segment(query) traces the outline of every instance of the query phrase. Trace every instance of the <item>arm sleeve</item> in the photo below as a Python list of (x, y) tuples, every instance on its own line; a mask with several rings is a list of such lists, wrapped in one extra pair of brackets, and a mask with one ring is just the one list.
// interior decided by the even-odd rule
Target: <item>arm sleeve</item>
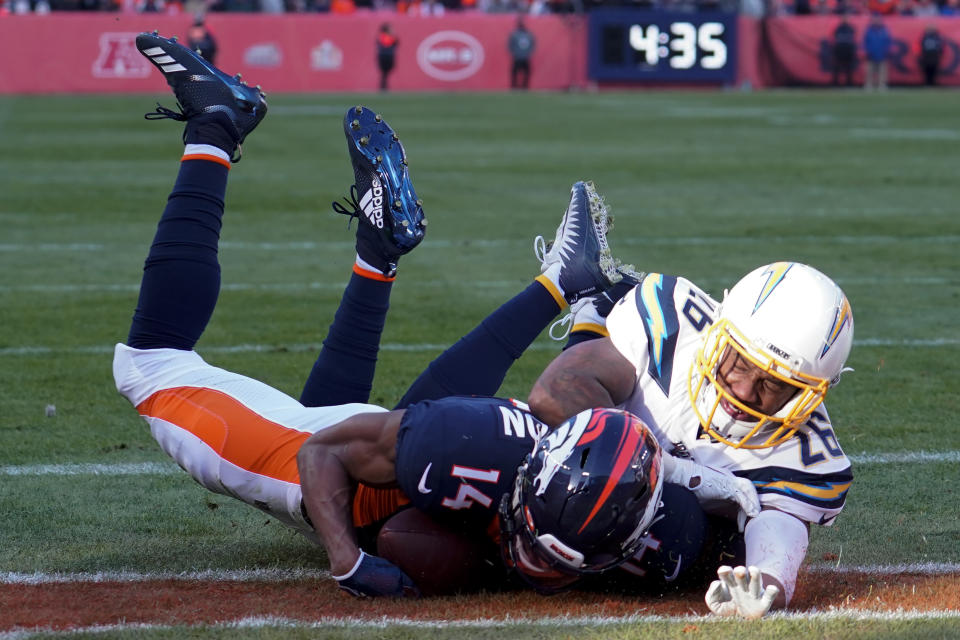
[(745, 529), (746, 562), (747, 566), (757, 566), (762, 572), (775, 578), (783, 585), (786, 601), (788, 605), (795, 590), (798, 570), (806, 554), (809, 539), (806, 525), (798, 518), (777, 510), (763, 510), (759, 515), (748, 522)]

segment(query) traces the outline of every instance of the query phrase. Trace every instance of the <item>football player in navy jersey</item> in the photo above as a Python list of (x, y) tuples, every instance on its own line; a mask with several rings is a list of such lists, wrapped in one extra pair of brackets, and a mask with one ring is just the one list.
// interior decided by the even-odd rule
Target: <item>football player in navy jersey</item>
[(398, 568), (361, 550), (356, 533), (412, 503), (428, 513), (466, 515), (471, 527), (498, 517), (505, 560), (538, 589), (551, 591), (634, 558), (650, 544), (646, 533), (671, 522), (669, 505), (684, 513), (683, 500), (697, 502), (686, 489), (696, 486), (697, 497), (728, 501), (748, 515), (757, 515), (756, 495), (749, 482), (672, 456), (665, 457), (644, 423), (628, 412), (587, 408), (550, 431), (520, 403), (502, 399), (450, 397), (494, 394), (510, 365), (562, 309), (579, 299), (608, 290), (623, 276), (606, 243), (608, 219), (602, 199), (589, 183), (575, 183), (565, 215), (549, 249), (541, 242), (542, 274), (428, 366), (393, 411), (366, 403), (398, 261), (423, 240), (426, 222), (408, 173), (403, 145), (380, 116), (360, 106), (349, 110), (343, 123), (356, 181), (347, 204), (334, 209), (358, 219), (355, 262), (342, 301), (299, 401), (257, 380), (209, 365), (193, 350), (215, 308), (221, 278), (217, 255), (228, 173), (241, 156), (241, 144), (268, 112), (263, 92), (223, 73), (174, 40), (146, 33), (137, 36), (137, 48), (159, 69), (176, 95), (180, 113), (161, 107), (148, 117), (185, 121), (184, 148), (178, 175), (147, 256), (138, 302), (126, 343), (116, 345), (113, 368), (116, 386), (148, 424), (158, 444), (204, 487), (249, 503), (326, 547), (333, 573), (344, 589), (359, 595), (415, 595), (416, 587)]

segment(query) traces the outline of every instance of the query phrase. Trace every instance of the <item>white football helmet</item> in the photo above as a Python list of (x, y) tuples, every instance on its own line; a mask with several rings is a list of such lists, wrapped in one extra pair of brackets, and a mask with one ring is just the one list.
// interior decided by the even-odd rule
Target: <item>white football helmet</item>
[[(828, 389), (838, 382), (851, 348), (853, 339), (853, 319), (850, 304), (843, 292), (834, 282), (816, 269), (800, 263), (778, 262), (755, 269), (740, 280), (725, 296), (716, 321), (708, 328), (691, 369), (689, 384), (690, 399), (705, 431), (718, 440), (735, 448), (756, 449), (772, 447), (789, 439), (823, 401)], [(750, 407), (721, 387), (717, 380), (720, 361), (729, 349), (735, 350), (744, 359), (764, 372), (795, 387), (797, 391), (775, 414), (766, 414)], [(738, 410), (753, 416), (753, 420), (735, 420), (720, 404), (724, 400)]]

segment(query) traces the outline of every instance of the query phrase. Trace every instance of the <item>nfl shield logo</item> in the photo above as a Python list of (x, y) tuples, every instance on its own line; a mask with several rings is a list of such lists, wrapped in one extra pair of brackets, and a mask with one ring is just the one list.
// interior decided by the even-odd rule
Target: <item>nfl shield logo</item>
[(93, 76), (99, 78), (143, 78), (149, 76), (152, 67), (147, 60), (142, 57), (135, 44), (137, 33), (102, 33), (99, 39), (99, 52), (97, 60), (93, 63), (92, 70)]

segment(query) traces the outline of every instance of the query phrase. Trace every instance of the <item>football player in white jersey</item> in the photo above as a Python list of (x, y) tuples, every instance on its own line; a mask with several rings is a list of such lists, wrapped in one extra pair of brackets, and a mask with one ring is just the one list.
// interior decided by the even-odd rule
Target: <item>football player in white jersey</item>
[[(839, 445), (823, 400), (829, 388), (838, 383), (852, 345), (853, 321), (849, 300), (834, 282), (814, 268), (795, 262), (779, 262), (754, 269), (727, 292), (720, 304), (687, 279), (649, 273), (602, 318), (593, 304), (582, 302), (574, 317), (573, 336), (578, 330), (605, 336), (571, 345), (549, 365), (534, 386), (528, 402), (534, 413), (547, 424), (555, 424), (589, 406), (623, 407), (642, 418), (662, 444), (664, 452), (751, 480), (756, 489), (763, 510), (744, 527), (745, 567), (722, 567), (706, 598), (711, 610), (722, 615), (762, 616), (771, 607), (786, 607), (794, 592), (798, 570), (807, 551), (809, 524), (830, 525), (842, 509), (852, 480), (851, 465)], [(730, 515), (730, 502), (716, 504), (701, 503), (706, 512)]]

